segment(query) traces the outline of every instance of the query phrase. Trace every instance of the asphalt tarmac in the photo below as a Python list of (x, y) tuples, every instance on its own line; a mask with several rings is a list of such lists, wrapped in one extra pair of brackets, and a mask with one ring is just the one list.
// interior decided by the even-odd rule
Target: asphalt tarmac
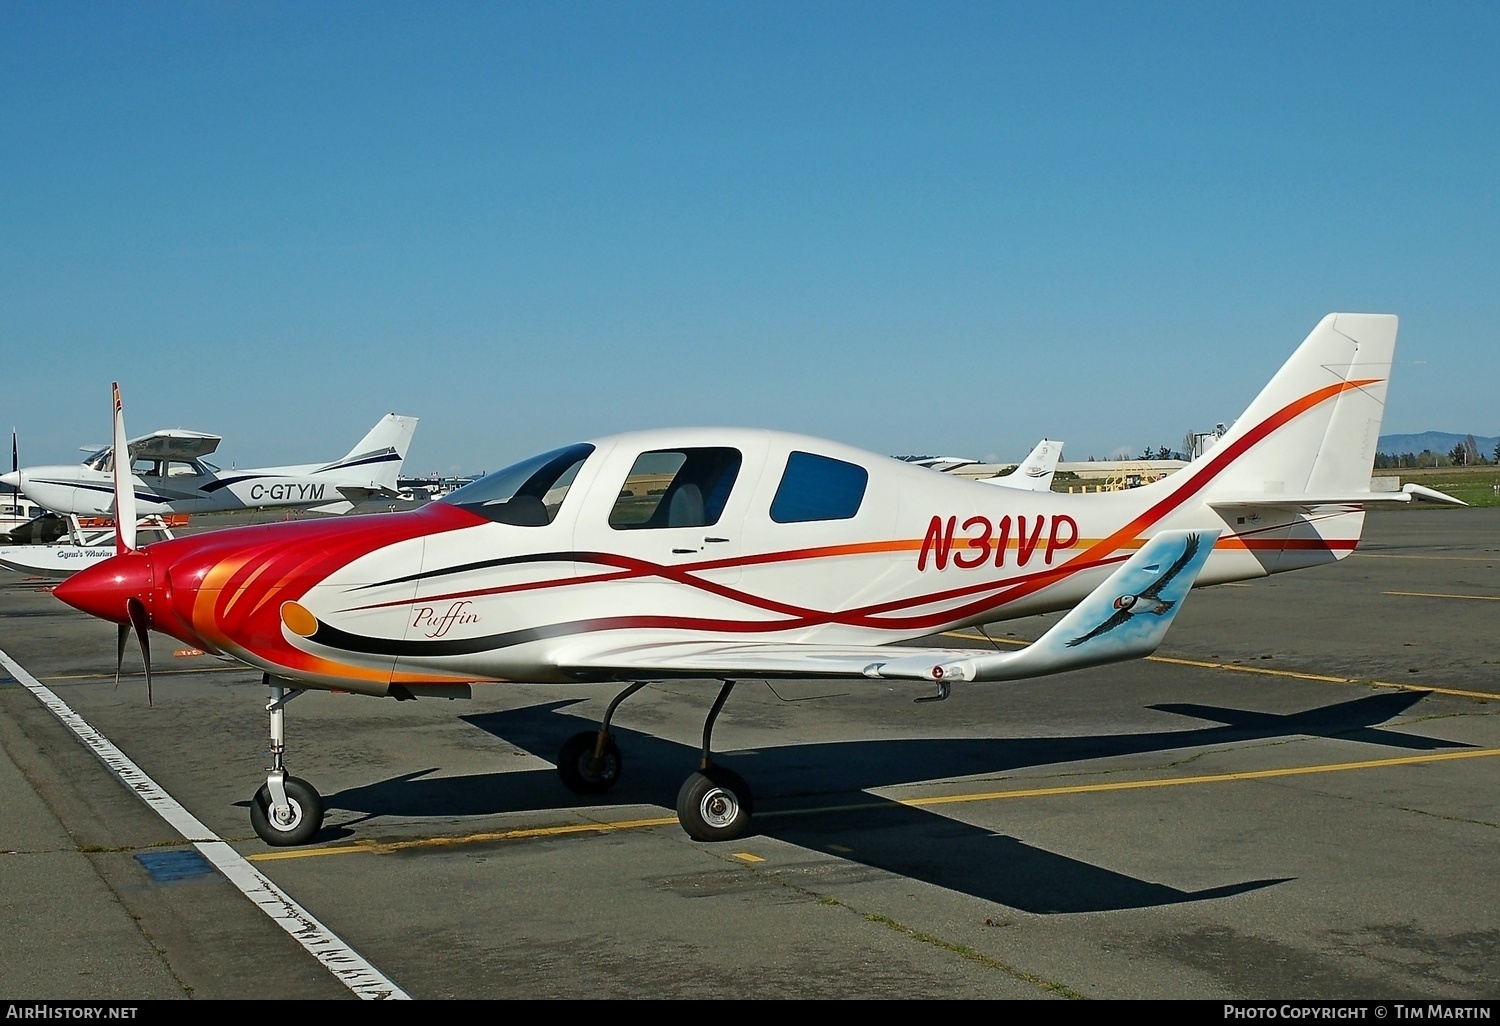
[[(40, 582), (0, 570), (0, 921), (8, 939), (0, 965), (0, 998), (17, 1000), (750, 998), (1017, 999), (1101, 998), (1486, 1000), (1500, 997), (1500, 811), (1500, 508), (1370, 514), (1360, 551), (1337, 565), (1194, 592), (1154, 658), (1016, 684), (958, 685), (947, 702), (914, 703), (927, 689), (887, 682), (743, 682), (715, 726), (715, 753), (755, 789), (753, 835), (721, 845), (692, 842), (675, 822), (675, 793), (693, 768), (715, 681), (654, 684), (622, 704), (615, 721), (625, 775), (612, 793), (587, 799), (565, 791), (550, 760), (566, 737), (595, 724), (618, 687), (489, 686), (469, 702), (383, 700), (311, 691), (287, 707), (288, 767), (324, 794), (325, 830), (305, 849), (271, 849), (252, 833), (246, 808), (268, 765), (266, 695), (257, 673), (155, 641), (151, 702), (134, 648), (115, 687), (115, 629), (62, 606)], [(1035, 617), (991, 627), (1000, 645), (1038, 636), (1055, 617)]]

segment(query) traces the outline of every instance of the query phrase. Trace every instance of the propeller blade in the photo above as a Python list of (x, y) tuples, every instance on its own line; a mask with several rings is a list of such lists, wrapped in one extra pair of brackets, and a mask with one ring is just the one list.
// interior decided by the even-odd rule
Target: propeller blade
[(117, 663), (115, 677), (115, 685), (118, 689), (124, 654), (130, 631), (130, 626), (121, 623), (118, 627), (117, 648)]
[(116, 525), (117, 533), (117, 554), (134, 550), (136, 546), (136, 518), (135, 495), (131, 471), (132, 463), (128, 450), (119, 385), (116, 381), (113, 385), (113, 457)]
[[(152, 679), (149, 634), (149, 618), (142, 601), (131, 597), (127, 602), (127, 611), (140, 643), (143, 660), (148, 693), (148, 705), (152, 703)], [(123, 635), (121, 639), (123, 649)], [(122, 626), (122, 632), (126, 629)]]

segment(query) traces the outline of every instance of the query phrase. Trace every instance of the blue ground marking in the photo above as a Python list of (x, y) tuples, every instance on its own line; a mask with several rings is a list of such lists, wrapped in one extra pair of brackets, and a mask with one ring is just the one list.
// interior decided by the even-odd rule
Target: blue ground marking
[(135, 858), (151, 875), (157, 883), (167, 883), (214, 873), (214, 867), (194, 848), (136, 854)]

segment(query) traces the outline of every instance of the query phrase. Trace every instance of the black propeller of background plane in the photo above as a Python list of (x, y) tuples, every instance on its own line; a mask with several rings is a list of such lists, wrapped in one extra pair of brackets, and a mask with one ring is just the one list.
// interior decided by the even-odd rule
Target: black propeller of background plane
[[(26, 523), (11, 529), (7, 537), (11, 542), (21, 544), (45, 544), (55, 541), (66, 532), (66, 523), (60, 516), (50, 511), (44, 511), (41, 515)], [(11, 487), (11, 491), (17, 498), (18, 507), (22, 492), (19, 482), (19, 465), (17, 431), (13, 426), (12, 439), (12, 471), (17, 477), (17, 483)], [(7, 536), (0, 533), (0, 539)]]

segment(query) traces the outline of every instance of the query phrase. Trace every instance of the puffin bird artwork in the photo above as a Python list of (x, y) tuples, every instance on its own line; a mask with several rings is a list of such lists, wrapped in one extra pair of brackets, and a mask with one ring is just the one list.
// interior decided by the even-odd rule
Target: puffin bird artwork
[(1195, 533), (1187, 536), (1183, 552), (1160, 577), (1140, 593), (1120, 595), (1113, 603), (1116, 612), (1096, 627), (1084, 634), (1067, 642), (1067, 647), (1076, 647), (1091, 639), (1121, 626), (1137, 615), (1163, 615), (1174, 606), (1176, 602), (1160, 599), (1160, 593), (1183, 569), (1193, 558), (1199, 547), (1199, 535)]

